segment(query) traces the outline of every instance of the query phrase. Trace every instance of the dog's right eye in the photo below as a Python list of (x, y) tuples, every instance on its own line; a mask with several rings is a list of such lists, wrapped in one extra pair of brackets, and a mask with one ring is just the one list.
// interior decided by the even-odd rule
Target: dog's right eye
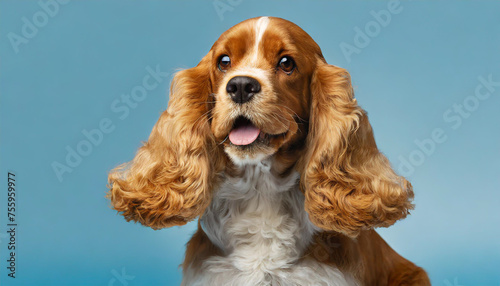
[(224, 72), (231, 67), (231, 61), (229, 56), (228, 55), (225, 55), (221, 56), (218, 63), (218, 67), (220, 71)]

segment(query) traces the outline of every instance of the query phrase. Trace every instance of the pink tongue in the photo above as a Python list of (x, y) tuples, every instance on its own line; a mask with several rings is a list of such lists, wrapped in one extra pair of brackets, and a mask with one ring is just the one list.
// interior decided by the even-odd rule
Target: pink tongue
[(252, 143), (256, 140), (260, 133), (260, 131), (256, 126), (252, 125), (245, 125), (247, 126), (242, 126), (232, 130), (229, 135), (229, 140), (235, 145), (248, 145)]

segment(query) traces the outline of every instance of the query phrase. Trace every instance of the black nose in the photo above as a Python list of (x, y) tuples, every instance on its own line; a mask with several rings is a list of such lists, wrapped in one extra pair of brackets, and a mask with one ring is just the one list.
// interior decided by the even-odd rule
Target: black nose
[(249, 101), (253, 96), (261, 90), (261, 86), (257, 80), (253, 78), (245, 76), (236, 76), (227, 83), (226, 90), (231, 97), (233, 101), (239, 104), (242, 104)]

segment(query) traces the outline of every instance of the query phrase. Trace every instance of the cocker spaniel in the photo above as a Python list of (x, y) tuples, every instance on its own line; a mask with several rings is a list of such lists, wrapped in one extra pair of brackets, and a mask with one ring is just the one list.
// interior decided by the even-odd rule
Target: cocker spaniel
[(397, 254), (373, 229), (377, 227), (387, 227), (406, 217), (412, 207), (413, 192), (411, 184), (393, 171), (388, 160), (377, 148), (366, 112), (359, 107), (353, 93), (349, 73), (340, 67), (327, 64), (319, 47), (309, 35), (293, 23), (280, 18), (262, 17), (244, 21), (224, 32), (196, 67), (178, 72), (172, 80), (169, 105), (154, 127), (148, 141), (139, 149), (134, 159), (112, 171), (109, 176), (109, 197), (114, 208), (128, 220), (133, 220), (155, 229), (185, 224), (199, 217), (198, 230), (188, 243), (183, 268), (183, 285), (431, 285), (425, 271)]

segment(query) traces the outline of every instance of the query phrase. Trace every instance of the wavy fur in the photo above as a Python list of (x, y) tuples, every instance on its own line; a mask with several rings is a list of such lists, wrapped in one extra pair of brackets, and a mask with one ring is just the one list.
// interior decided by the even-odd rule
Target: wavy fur
[(109, 176), (110, 191), (108, 195), (114, 208), (128, 220), (133, 220), (155, 229), (184, 224), (194, 219), (202, 213), (208, 205), (212, 196), (211, 191), (218, 180), (217, 175), (220, 168), (222, 156), (218, 156), (215, 140), (210, 130), (207, 114), (209, 110), (207, 103), (211, 92), (206, 71), (207, 60), (203, 60), (197, 67), (181, 71), (176, 74), (171, 85), (169, 108), (162, 115), (154, 127), (148, 140), (138, 151), (132, 162), (120, 166), (111, 172)]
[(301, 183), (306, 197), (305, 207), (313, 223), (322, 229), (336, 231), (352, 237), (357, 236), (361, 230), (382, 226), (386, 227), (405, 217), (413, 207), (411, 200), (413, 196), (412, 186), (408, 181), (394, 172), (385, 156), (378, 151), (366, 112), (359, 107), (353, 93), (349, 74), (346, 70), (320, 61), (313, 77), (311, 90), (312, 94), (310, 132), (307, 142), (307, 150)]

